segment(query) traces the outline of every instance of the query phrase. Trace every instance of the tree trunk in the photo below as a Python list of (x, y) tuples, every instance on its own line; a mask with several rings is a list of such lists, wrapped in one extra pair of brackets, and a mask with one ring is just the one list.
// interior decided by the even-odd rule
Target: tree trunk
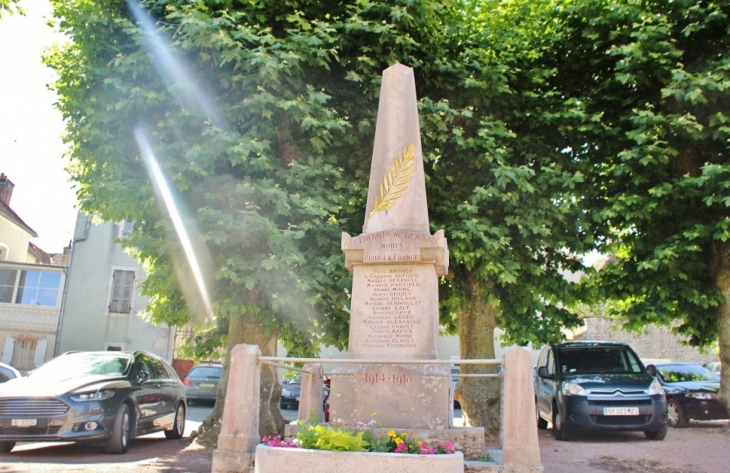
[[(276, 332), (266, 333), (259, 318), (253, 314), (248, 312), (240, 316), (230, 318), (226, 354), (223, 370), (218, 387), (216, 402), (212, 411), (203, 422), (197, 432), (197, 441), (201, 444), (211, 447), (215, 447), (221, 426), (221, 422), (226, 395), (230, 362), (230, 353), (236, 345), (242, 343), (259, 346), (263, 356), (276, 356), (277, 338)], [(286, 421), (282, 415), (279, 406), (281, 390), (276, 373), (276, 368), (262, 364), (261, 369), (259, 415), (259, 432), (261, 436), (283, 435)]]
[[(495, 357), (494, 342), (494, 331), (497, 325), (495, 308), (485, 301), (483, 287), (484, 283), (471, 274), (467, 278), (469, 306), (458, 311), (460, 346), (460, 359), (490, 359)], [(465, 426), (483, 426), (486, 434), (493, 436), (499, 434), (500, 428), (500, 382), (498, 378), (468, 378), (458, 380), (455, 391), (455, 399), (460, 403), (464, 416)], [(464, 374), (477, 373), (497, 373), (495, 365), (461, 365), (460, 372)]]
[(714, 246), (712, 268), (713, 277), (715, 284), (715, 288), (721, 293), (726, 301), (717, 307), (717, 321), (718, 331), (719, 353), (721, 364), (721, 383), (719, 396), (726, 408), (730, 410), (730, 244), (717, 242)]

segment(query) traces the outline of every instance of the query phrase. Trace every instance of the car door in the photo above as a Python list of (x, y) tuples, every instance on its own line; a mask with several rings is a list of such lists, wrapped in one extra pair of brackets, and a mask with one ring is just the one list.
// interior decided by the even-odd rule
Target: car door
[(178, 390), (176, 385), (175, 380), (171, 379), (161, 362), (157, 359), (150, 357), (149, 358), (153, 372), (153, 377), (156, 382), (156, 385), (159, 389), (160, 401), (157, 407), (157, 416), (153, 422), (154, 428), (167, 428), (173, 424), (177, 399), (177, 394)]
[(133, 396), (135, 401), (137, 412), (137, 428), (138, 434), (154, 430), (161, 413), (162, 390), (160, 381), (155, 378), (156, 375), (150, 359), (146, 354), (140, 353), (135, 353), (135, 359), (130, 376), (131, 376), (131, 382), (137, 387), (133, 391)]
[[(552, 412), (552, 402), (555, 392), (555, 379), (546, 379), (536, 375), (535, 388), (538, 408), (544, 417), (551, 418)], [(549, 374), (555, 374), (555, 370), (554, 353), (553, 348), (545, 348), (538, 361), (538, 365), (537, 369), (539, 370), (541, 361)]]

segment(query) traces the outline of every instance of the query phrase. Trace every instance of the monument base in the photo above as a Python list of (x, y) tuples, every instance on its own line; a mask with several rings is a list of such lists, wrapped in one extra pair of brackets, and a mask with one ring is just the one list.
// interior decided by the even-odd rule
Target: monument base
[(374, 472), (413, 473), (431, 472), (448, 473), (464, 473), (464, 459), (461, 453), (434, 455), (418, 455), (394, 453), (358, 452), (344, 452), (290, 448), (271, 447), (260, 445), (256, 448), (255, 473), (301, 473), (305, 472), (328, 473), (370, 473)]
[(358, 422), (366, 423), (375, 418), (380, 425), (409, 429), (447, 429), (452, 427), (451, 372), (447, 366), (442, 366), (373, 364), (336, 369), (331, 376), (331, 390), (329, 400), (330, 423), (335, 424), (354, 425)]

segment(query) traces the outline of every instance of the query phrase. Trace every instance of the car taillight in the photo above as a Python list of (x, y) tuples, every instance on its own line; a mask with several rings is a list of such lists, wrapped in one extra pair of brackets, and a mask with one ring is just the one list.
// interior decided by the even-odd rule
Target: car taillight
[(192, 387), (192, 385), (188, 378), (185, 378), (183, 381), (183, 383), (185, 386)]

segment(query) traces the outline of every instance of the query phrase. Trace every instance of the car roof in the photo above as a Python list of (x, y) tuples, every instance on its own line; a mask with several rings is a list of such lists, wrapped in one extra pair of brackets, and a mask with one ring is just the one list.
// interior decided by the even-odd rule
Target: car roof
[(567, 348), (590, 347), (629, 347), (627, 343), (609, 341), (599, 340), (575, 340), (554, 344), (553, 346), (560, 348)]

